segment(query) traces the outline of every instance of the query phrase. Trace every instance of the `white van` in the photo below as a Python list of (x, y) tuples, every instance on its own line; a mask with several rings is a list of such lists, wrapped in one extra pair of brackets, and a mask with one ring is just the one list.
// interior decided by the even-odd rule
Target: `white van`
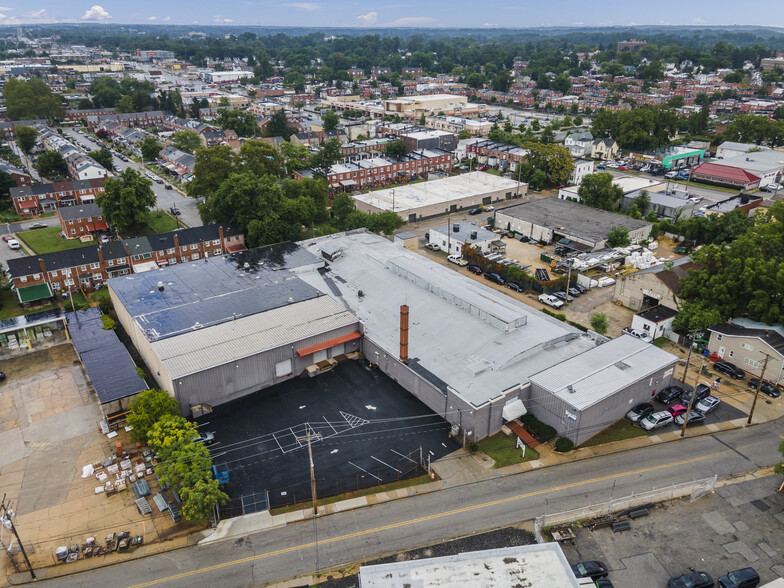
[(18, 241), (14, 239), (12, 239), (8, 241), (8, 247), (13, 250), (18, 250), (20, 249), (20, 245)]
[(464, 259), (460, 256), (455, 254), (447, 256), (448, 261), (452, 263), (456, 264), (461, 267), (467, 266), (468, 264), (467, 260)]
[(558, 309), (564, 306), (564, 302), (552, 295), (547, 294), (543, 293), (538, 297), (539, 301), (543, 303)]

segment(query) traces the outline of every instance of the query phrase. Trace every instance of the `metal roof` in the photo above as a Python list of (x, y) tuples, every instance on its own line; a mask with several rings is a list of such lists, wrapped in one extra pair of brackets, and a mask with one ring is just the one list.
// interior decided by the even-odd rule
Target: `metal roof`
[(530, 377), (531, 382), (558, 396), (577, 410), (582, 410), (611, 396), (635, 382), (678, 361), (677, 357), (659, 348), (630, 335), (623, 335), (573, 357), (557, 365), (544, 370)]
[(335, 300), (327, 296), (321, 296), (223, 323), (204, 329), (195, 330), (153, 343), (152, 349), (161, 360), (170, 377), (174, 379), (287, 345), (336, 329), (357, 324), (358, 320)]

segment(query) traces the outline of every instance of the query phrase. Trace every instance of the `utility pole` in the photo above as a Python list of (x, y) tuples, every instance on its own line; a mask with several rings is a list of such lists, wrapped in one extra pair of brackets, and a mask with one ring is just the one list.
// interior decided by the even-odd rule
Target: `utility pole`
[(760, 376), (759, 383), (756, 389), (753, 401), (749, 415), (747, 421), (747, 425), (751, 424), (753, 415), (756, 405), (760, 390), (762, 386), (764, 381), (764, 377), (768, 362), (771, 357), (768, 353), (763, 353), (765, 358), (762, 371)]
[(696, 398), (696, 390), (702, 370), (704, 366), (705, 362), (705, 358), (703, 356), (700, 368), (697, 374), (687, 410), (682, 427), (680, 435), (682, 437), (684, 437), (691, 410), (692, 410), (695, 398)]
[(296, 437), (298, 441), (307, 441), (309, 460), (311, 484), (313, 511), (314, 516), (318, 516), (317, 505), (316, 483), (314, 472), (314, 465), (311, 444), (311, 439), (315, 438), (321, 440), (321, 433), (316, 433), (312, 434), (308, 424), (306, 427), (306, 433), (304, 437)]
[(687, 374), (689, 366), (690, 358), (694, 344), (693, 333), (689, 332), (686, 336), (689, 342), (689, 348), (686, 361), (684, 372), (682, 379), (684, 383), (686, 382)]
[(31, 563), (28, 557), (22, 542), (20, 539), (13, 521), (14, 512), (9, 508), (10, 502), (6, 504), (6, 494), (4, 494), (0, 508), (3, 512), (2, 523), (10, 529), (16, 538), (18, 544), (25, 561), (31, 574), (32, 579), (36, 579), (36, 577)]

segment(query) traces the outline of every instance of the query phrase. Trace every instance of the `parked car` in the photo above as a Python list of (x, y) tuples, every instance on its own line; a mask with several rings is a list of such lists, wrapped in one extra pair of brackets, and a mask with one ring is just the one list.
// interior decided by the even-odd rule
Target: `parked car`
[(554, 296), (561, 300), (565, 302), (571, 302), (573, 301), (573, 297), (569, 295), (568, 295), (563, 291), (557, 291), (552, 293), (553, 295)]
[(653, 413), (644, 418), (639, 421), (640, 426), (645, 430), (648, 431), (668, 425), (673, 422), (673, 415), (667, 411), (662, 411)]
[(477, 171), (485, 171), (489, 168), (488, 167), (487, 165), (483, 165), (478, 168), (477, 167)]
[(698, 402), (694, 405), (694, 409), (706, 415), (717, 407), (721, 403), (720, 399), (715, 396), (709, 395)]
[(670, 386), (663, 389), (655, 395), (655, 400), (664, 404), (668, 404), (679, 398), (683, 395), (684, 391), (682, 387), (676, 386)]
[(438, 251), (440, 250), (440, 246), (439, 246), (435, 243), (427, 243), (425, 246), (425, 248), (433, 251)]
[(519, 237), (519, 241), (522, 243), (526, 243), (530, 242), (530, 238), (524, 235), (523, 235)]
[(596, 169), (602, 170), (606, 169), (606, 166), (604, 164), (600, 164), (596, 166)]
[(468, 261), (464, 259), (459, 255), (453, 254), (454, 255), (449, 255), (447, 258), (448, 261), (457, 265), (461, 267), (464, 267), (468, 265)]
[(676, 577), (671, 577), (668, 582), (667, 587), (670, 588), (712, 588), (714, 585), (714, 580), (708, 573), (700, 571), (698, 572), (692, 572)]
[(687, 412), (687, 407), (682, 404), (675, 404), (671, 406), (666, 410), (675, 418)]
[(0, 382), (4, 381), (6, 380), (6, 376), (5, 372), (1, 371), (0, 372)]
[(735, 379), (741, 380), (745, 378), (745, 372), (733, 364), (727, 361), (723, 360), (718, 360), (713, 365), (714, 369), (718, 372), (729, 376)]
[(521, 285), (515, 282), (508, 281), (506, 285), (511, 289), (517, 292), (523, 293), (526, 290)]
[(552, 307), (559, 309), (565, 305), (563, 301), (552, 295), (548, 294), (541, 294), (538, 298), (539, 301)]
[(590, 578), (593, 580), (607, 576), (609, 572), (606, 566), (603, 562), (596, 560), (581, 562), (571, 566), (573, 572), (577, 578)]
[(485, 272), (484, 275), (485, 279), (495, 282), (496, 284), (503, 285), (505, 284), (505, 279), (497, 273), (493, 272)]
[(630, 327), (625, 327), (622, 331), (623, 333), (631, 335), (644, 341), (651, 342), (652, 340), (651, 336), (647, 333)]
[(718, 578), (718, 586), (721, 588), (756, 588), (760, 582), (760, 576), (753, 568), (748, 567), (738, 570), (732, 571)]
[(692, 402), (691, 398), (693, 394), (694, 396), (693, 404), (696, 404), (705, 398), (710, 395), (711, 388), (704, 384), (697, 384), (696, 390), (692, 390), (692, 389), (684, 391), (681, 396), (681, 403), (687, 406)]
[(644, 418), (653, 413), (655, 409), (654, 406), (649, 403), (643, 403), (637, 405), (630, 410), (625, 416), (630, 422), (635, 423), (639, 422), (643, 418)]
[(47, 228), (46, 224), (42, 222), (35, 222), (28, 225), (29, 230), (30, 229), (40, 229)]
[(479, 266), (475, 265), (468, 265), (466, 268), (468, 271), (476, 275), (481, 275), (483, 272), (481, 268)]
[(596, 588), (614, 588), (614, 586), (612, 582), (607, 578), (600, 578), (595, 581), (595, 584)]
[(583, 293), (582, 292), (581, 290), (575, 287), (570, 287), (568, 290), (569, 294), (570, 294), (575, 297), (579, 296)]
[(180, 210), (175, 206), (171, 206), (169, 210), (172, 215), (178, 216), (181, 214)]
[[(689, 415), (687, 423), (687, 426), (691, 426), (703, 424), (705, 419), (705, 414), (696, 410), (693, 410), (688, 413)], [(685, 412), (675, 417), (674, 421), (677, 426), (682, 426), (687, 417)]]
[(675, 179), (678, 174), (676, 173), (678, 172), (671, 171), (666, 173), (665, 172), (664, 177), (667, 179)]
[(171, 190), (173, 189), (172, 185), (168, 184), (165, 184), (164, 188), (167, 190)]
[(619, 165), (617, 169), (624, 171), (629, 171), (629, 168), (625, 165)]
[(578, 290), (581, 294), (585, 294), (587, 292), (587, 288), (586, 288), (583, 286), (578, 284), (573, 287)]
[(491, 205), (483, 205), (479, 208), (484, 211), (486, 212), (490, 212), (495, 210), (495, 207)]
[(100, 242), (103, 244), (109, 243), (110, 241), (110, 240), (109, 236), (105, 235), (101, 235), (100, 238)]
[(2, 236), (2, 240), (5, 242), (9, 242), (9, 241), (13, 240), (13, 236), (10, 234), (6, 234)]
[[(760, 391), (773, 398), (778, 398), (781, 394), (780, 390), (775, 386), (767, 381), (763, 381), (761, 386)], [(760, 385), (758, 377), (750, 379), (748, 384), (750, 388), (755, 389)]]
[(481, 208), (477, 207), (478, 208), (474, 208), (469, 211), (469, 215), (477, 215), (482, 213), (483, 211)]
[(215, 440), (215, 432), (202, 432), (204, 433), (199, 433), (198, 437), (193, 441), (196, 443), (203, 443), (206, 445), (212, 444)]
[(7, 243), (8, 247), (13, 250), (19, 250), (21, 247), (18, 241), (14, 239), (10, 239)]

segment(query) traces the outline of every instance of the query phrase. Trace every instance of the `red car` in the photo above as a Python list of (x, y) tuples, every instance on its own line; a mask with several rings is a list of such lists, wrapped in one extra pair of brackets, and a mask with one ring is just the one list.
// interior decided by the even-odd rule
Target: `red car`
[(489, 168), (488, 167), (487, 165), (483, 165), (478, 168), (478, 171), (485, 171)]
[(629, 171), (629, 168), (626, 166), (622, 165), (617, 167), (618, 170), (627, 171)]
[(682, 404), (676, 404), (671, 406), (666, 410), (674, 417), (676, 417), (687, 412), (687, 407)]
[(2, 240), (5, 242), (8, 242), (12, 240), (13, 238), (14, 237), (10, 234), (6, 234), (2, 236)]

